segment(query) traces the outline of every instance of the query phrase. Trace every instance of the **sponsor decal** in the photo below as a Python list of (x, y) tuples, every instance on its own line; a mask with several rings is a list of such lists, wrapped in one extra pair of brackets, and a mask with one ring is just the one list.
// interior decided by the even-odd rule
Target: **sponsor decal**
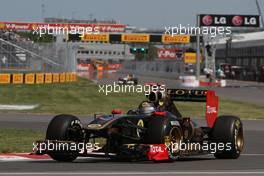
[(157, 48), (157, 54), (159, 59), (176, 59), (176, 54), (177, 50), (175, 49), (163, 49), (159, 48), (158, 50)]
[(218, 111), (218, 96), (216, 96), (214, 91), (210, 90), (207, 91), (206, 102), (206, 113), (205, 113), (207, 124), (208, 127), (211, 128), (214, 126), (215, 121), (217, 117)]
[(213, 19), (212, 16), (208, 15), (205, 15), (202, 19), (203, 24), (207, 26), (211, 25), (213, 23)]
[[(137, 126), (142, 127), (144, 127), (144, 123), (142, 119), (141, 119), (137, 122)], [(140, 137), (141, 137), (142, 130), (141, 129), (137, 129), (136, 132), (137, 132), (137, 136)]]
[(170, 35), (164, 34), (166, 35), (162, 35), (162, 42), (167, 43), (189, 43), (190, 41), (190, 36), (188, 35)]
[(172, 121), (170, 122), (172, 126), (176, 126), (180, 124), (179, 123), (178, 121)]
[(13, 84), (22, 84), (23, 82), (23, 74), (19, 74), (21, 73), (17, 74), (13, 74), (13, 81), (12, 79)]
[(201, 14), (200, 17), (200, 26), (221, 26), (240, 27), (260, 27), (260, 16), (256, 15), (231, 15), (213, 14)]
[(147, 155), (148, 155), (148, 159), (151, 160), (157, 160), (155, 161), (164, 160), (168, 160), (169, 158), (169, 154), (166, 148), (166, 145), (164, 144), (152, 144), (154, 145), (150, 145), (149, 151)]
[(184, 61), (185, 63), (194, 64), (196, 63), (196, 53), (187, 52), (185, 53), (184, 54)]
[(44, 74), (42, 73), (37, 73), (36, 76), (36, 84), (43, 84), (44, 82)]
[(91, 128), (99, 128), (103, 125), (99, 124), (90, 124), (86, 127)]
[(241, 126), (241, 124), (239, 120), (236, 120), (235, 123), (236, 128), (239, 129)]
[(187, 96), (185, 97), (192, 96), (196, 96), (205, 97), (207, 92), (207, 90), (196, 90), (180, 89), (168, 89), (168, 93), (171, 97), (176, 96)]
[(144, 123), (142, 119), (140, 119), (137, 124), (137, 126), (144, 127)]
[(34, 84), (35, 80), (35, 74), (31, 73), (27, 73), (29, 74), (25, 74), (25, 83), (28, 84)]
[(148, 34), (122, 34), (121, 41), (124, 42), (149, 42), (150, 40), (150, 35)]
[(232, 23), (236, 26), (241, 26), (243, 24), (243, 20), (241, 16), (234, 16), (232, 19)]
[(81, 39), (81, 41), (92, 42), (90, 41), (99, 42), (109, 42), (109, 34), (84, 34), (84, 35)]
[(206, 110), (207, 108), (207, 112), (208, 114), (217, 113), (216, 107), (213, 107), (207, 106)]
[(100, 32), (124, 32), (126, 25), (120, 24), (85, 24), (73, 23), (69, 24), (63, 23), (41, 23), (23, 22), (0, 22), (0, 29), (23, 30), (36, 30), (40, 28), (48, 28), (48, 26), (52, 28), (52, 27), (60, 29), (66, 28), (70, 30), (70, 29), (75, 28), (86, 28), (90, 27), (99, 31)]
[(73, 126), (77, 124), (78, 125), (81, 127), (82, 127), (82, 125), (80, 121), (78, 120), (74, 120), (71, 122), (71, 126)]
[(11, 80), (11, 75), (9, 74), (0, 74), (0, 84), (9, 84)]

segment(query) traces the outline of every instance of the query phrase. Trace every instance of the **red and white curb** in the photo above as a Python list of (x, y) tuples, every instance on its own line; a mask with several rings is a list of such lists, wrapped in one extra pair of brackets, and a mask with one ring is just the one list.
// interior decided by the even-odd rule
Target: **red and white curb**
[(11, 161), (24, 161), (41, 160), (50, 160), (51, 158), (47, 155), (38, 155), (31, 153), (11, 153), (9, 154), (0, 154), (0, 162)]

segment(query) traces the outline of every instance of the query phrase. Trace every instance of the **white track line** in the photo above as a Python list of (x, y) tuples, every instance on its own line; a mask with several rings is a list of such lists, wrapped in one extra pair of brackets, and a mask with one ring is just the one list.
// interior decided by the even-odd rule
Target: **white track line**
[(37, 104), (33, 105), (12, 105), (0, 104), (0, 109), (3, 110), (31, 110), (36, 108), (40, 105)]
[(261, 154), (255, 153), (247, 153), (249, 154), (246, 153), (244, 154), (240, 154), (243, 156), (264, 156), (264, 153), (259, 153)]
[(228, 174), (235, 175), (240, 175), (259, 174), (264, 174), (264, 171), (244, 171), (246, 172), (240, 171), (200, 171), (184, 172), (178, 171), (180, 172), (175, 171), (169, 172), (113, 172), (109, 171), (111, 172), (34, 172), (14, 173), (8, 172), (4, 173), (0, 173), (0, 175), (199, 175), (203, 174), (206, 175), (210, 174), (219, 175), (224, 175)]

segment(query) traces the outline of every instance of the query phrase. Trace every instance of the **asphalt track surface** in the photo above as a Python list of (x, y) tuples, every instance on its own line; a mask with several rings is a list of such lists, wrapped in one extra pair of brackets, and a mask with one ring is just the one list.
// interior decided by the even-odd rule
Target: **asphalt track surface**
[[(264, 120), (243, 120), (245, 140), (245, 148), (243, 153), (239, 159), (235, 160), (216, 160), (212, 155), (185, 158), (171, 163), (156, 163), (148, 161), (146, 162), (122, 162), (112, 161), (102, 158), (80, 158), (72, 163), (61, 163), (49, 160), (29, 161), (0, 162), (0, 175), (53, 175), (264, 175), (264, 135)], [(2, 113), (4, 114), (0, 114), (0, 128), (14, 128), (38, 130), (44, 131), (47, 127), (48, 123), (52, 117), (52, 115), (40, 115), (18, 114)], [(251, 86), (246, 86), (238, 89), (228, 88), (223, 90), (223, 95), (230, 98), (230, 93), (232, 98), (245, 96), (245, 93), (252, 89), (261, 90), (254, 96), (248, 96), (253, 103), (258, 104), (264, 104), (263, 100), (264, 92), (261, 87)], [(85, 123), (89, 122), (92, 118), (83, 116), (79, 118)], [(204, 124), (204, 120), (196, 120), (199, 124)], [(112, 80), (99, 80), (105, 83)], [(175, 85), (171, 80), (169, 84)], [(238, 96), (233, 96), (236, 92)], [(145, 78), (150, 82), (149, 78)], [(221, 91), (217, 92), (221, 94)], [(234, 93), (231, 92), (232, 89)], [(240, 90), (242, 94), (239, 93)]]
[[(171, 163), (155, 163), (150, 161), (144, 162), (119, 162), (113, 161), (103, 158), (80, 158), (72, 163), (61, 163), (49, 160), (27, 161), (20, 161), (0, 162), (0, 174), (9, 172), (9, 176), (16, 173), (23, 173), (26, 175), (36, 175), (45, 173), (51, 175), (65, 175), (65, 173), (73, 173), (81, 175), (87, 174), (94, 175), (145, 175), (149, 174), (154, 175), (193, 175), (191, 174), (200, 175), (216, 174), (219, 175), (257, 175), (264, 174), (264, 152), (263, 148), (264, 144), (263, 136), (264, 132), (264, 120), (243, 120), (245, 139), (245, 148), (241, 157), (236, 160), (220, 160), (214, 159), (214, 157), (210, 155), (206, 156), (199, 156), (184, 158), (178, 161)], [(0, 128), (16, 128), (38, 130), (44, 131), (47, 127), (48, 123), (52, 117), (52, 115), (36, 115), (0, 114)], [(81, 121), (85, 123), (89, 122), (93, 118), (89, 117), (80, 117)], [(194, 120), (201, 125), (205, 124), (204, 120)]]

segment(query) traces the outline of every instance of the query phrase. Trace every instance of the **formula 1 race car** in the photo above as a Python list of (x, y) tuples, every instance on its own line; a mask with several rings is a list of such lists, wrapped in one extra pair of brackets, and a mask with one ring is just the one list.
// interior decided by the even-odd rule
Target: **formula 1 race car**
[[(239, 157), (244, 145), (243, 128), (242, 122), (238, 117), (232, 116), (221, 116), (217, 117), (218, 109), (218, 99), (214, 91), (208, 90), (167, 89), (163, 92), (152, 92), (147, 96), (148, 100), (141, 103), (138, 109), (130, 111), (124, 115), (120, 110), (113, 110), (111, 115), (95, 115), (94, 120), (87, 124), (82, 124), (78, 118), (72, 115), (68, 115), (64, 114), (55, 116), (51, 121), (48, 126), (46, 134), (46, 139), (42, 141), (37, 141), (37, 149), (35, 149), (36, 154), (47, 154), (55, 160), (71, 162), (79, 156), (90, 157), (98, 157), (102, 156), (114, 159), (137, 160), (168, 161), (192, 155), (213, 154), (216, 158), (235, 159)], [(199, 126), (189, 117), (182, 117), (178, 114), (170, 112), (170, 108), (161, 109), (157, 106), (162, 106), (168, 100), (171, 102), (180, 101), (206, 102), (206, 110), (205, 117), (207, 125), (203, 126)]]
[(127, 76), (123, 78), (119, 78), (118, 80), (118, 84), (121, 85), (137, 85), (138, 83), (138, 79), (133, 76), (135, 75), (132, 74), (128, 74)]

